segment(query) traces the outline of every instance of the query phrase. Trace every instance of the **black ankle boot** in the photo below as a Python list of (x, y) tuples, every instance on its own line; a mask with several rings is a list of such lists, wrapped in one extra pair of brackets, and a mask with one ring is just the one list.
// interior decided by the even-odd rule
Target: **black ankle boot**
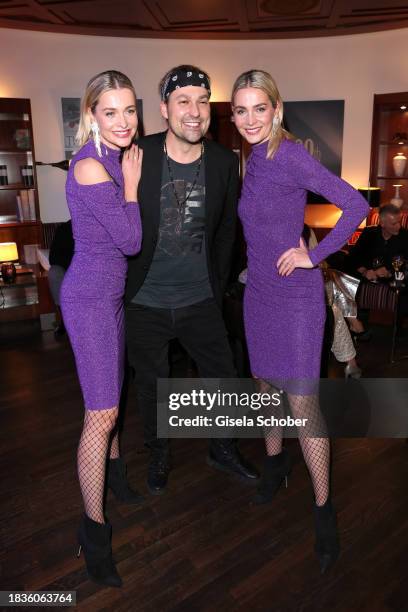
[(78, 536), (79, 545), (78, 558), (83, 549), (86, 564), (87, 572), (90, 579), (99, 584), (115, 587), (122, 587), (122, 581), (117, 571), (112, 558), (111, 539), (111, 535), (112, 529), (110, 523), (102, 524), (94, 521), (84, 514), (79, 527)]
[(323, 506), (314, 505), (315, 527), (316, 533), (315, 550), (320, 564), (321, 574), (325, 573), (328, 569), (336, 560), (339, 555), (340, 550), (338, 538), (337, 527), (336, 514), (329, 498)]
[(253, 503), (258, 505), (270, 502), (273, 498), (284, 480), (286, 481), (286, 487), (287, 485), (287, 476), (289, 475), (291, 467), (291, 463), (289, 454), (284, 449), (280, 454), (266, 457), (264, 461), (264, 465), (260, 482), (257, 489), (257, 492), (253, 499)]
[(134, 490), (129, 486), (126, 475), (126, 466), (121, 457), (114, 459), (110, 459), (108, 463), (107, 476), (107, 485), (112, 491), (118, 501), (131, 504), (138, 504), (144, 501), (143, 496), (136, 490)]

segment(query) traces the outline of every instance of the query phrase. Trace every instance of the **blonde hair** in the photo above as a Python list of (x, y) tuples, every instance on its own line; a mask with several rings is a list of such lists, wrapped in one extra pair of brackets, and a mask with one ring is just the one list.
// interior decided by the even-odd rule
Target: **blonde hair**
[(90, 79), (86, 87), (85, 93), (81, 100), (79, 127), (76, 134), (75, 141), (78, 146), (85, 144), (91, 138), (91, 120), (88, 113), (88, 109), (94, 112), (97, 105), (102, 94), (109, 90), (126, 88), (132, 91), (136, 100), (136, 93), (132, 83), (128, 77), (119, 71), (113, 70), (109, 70), (98, 74)]
[(265, 71), (252, 69), (241, 74), (236, 80), (232, 89), (231, 100), (231, 104), (234, 105), (234, 98), (238, 90), (250, 87), (260, 89), (268, 96), (275, 111), (273, 120), (273, 124), (269, 140), (267, 152), (267, 158), (271, 159), (275, 154), (282, 140), (287, 139), (294, 139), (292, 134), (282, 127), (283, 113), (283, 102), (276, 84), (272, 76)]

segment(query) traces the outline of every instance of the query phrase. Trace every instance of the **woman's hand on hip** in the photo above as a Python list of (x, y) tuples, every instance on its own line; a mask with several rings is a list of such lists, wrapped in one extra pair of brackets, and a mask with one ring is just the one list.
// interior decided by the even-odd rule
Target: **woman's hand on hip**
[(309, 269), (314, 267), (310, 259), (308, 250), (302, 238), (300, 239), (298, 248), (290, 248), (281, 255), (277, 262), (278, 273), (282, 276), (288, 276), (293, 272), (295, 268), (305, 268)]
[(124, 178), (125, 196), (126, 201), (137, 201), (137, 191), (141, 175), (143, 155), (143, 151), (137, 145), (133, 145), (123, 154), (122, 165), (122, 170)]

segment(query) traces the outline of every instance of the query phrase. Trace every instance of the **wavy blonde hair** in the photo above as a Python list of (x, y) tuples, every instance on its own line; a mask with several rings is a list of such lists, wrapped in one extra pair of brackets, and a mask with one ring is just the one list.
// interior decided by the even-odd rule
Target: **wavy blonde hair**
[(232, 106), (234, 106), (234, 99), (238, 90), (250, 87), (260, 89), (268, 96), (275, 111), (271, 133), (269, 139), (267, 154), (267, 158), (272, 159), (276, 152), (282, 140), (287, 139), (294, 140), (294, 136), (282, 126), (283, 114), (283, 102), (276, 84), (272, 76), (266, 71), (255, 69), (251, 69), (241, 74), (236, 80), (232, 88), (231, 101)]
[(102, 94), (109, 90), (126, 88), (132, 91), (136, 100), (136, 93), (132, 83), (128, 77), (119, 71), (113, 70), (109, 70), (98, 74), (90, 79), (86, 87), (85, 93), (81, 100), (80, 117), (79, 126), (75, 137), (75, 141), (78, 146), (85, 144), (91, 137), (91, 120), (88, 113), (89, 108), (94, 112), (97, 105)]

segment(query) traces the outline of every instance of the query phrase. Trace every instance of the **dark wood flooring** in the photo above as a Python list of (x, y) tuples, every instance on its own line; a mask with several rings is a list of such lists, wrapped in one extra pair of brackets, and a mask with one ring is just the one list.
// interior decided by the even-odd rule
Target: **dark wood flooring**
[[(167, 493), (160, 497), (148, 496), (144, 481), (148, 456), (142, 447), (140, 422), (131, 388), (126, 411), (122, 445), (132, 484), (146, 494), (146, 502), (138, 507), (120, 505), (109, 495), (106, 510), (114, 529), (113, 550), (124, 585), (122, 589), (102, 588), (88, 581), (82, 559), (76, 559), (76, 530), (82, 507), (75, 469), (76, 448), (81, 428), (82, 402), (68, 340), (57, 342), (51, 332), (40, 333), (37, 328), (21, 324), (0, 331), (1, 351), (0, 390), (0, 522), (0, 570), (1, 590), (77, 590), (77, 610), (136, 611), (301, 611), (408, 610), (407, 593), (408, 559), (408, 445), (405, 440), (359, 439), (334, 441), (333, 495), (338, 514), (342, 553), (336, 565), (327, 576), (320, 576), (313, 551), (312, 504), (311, 487), (296, 439), (287, 442), (295, 463), (287, 489), (282, 488), (271, 505), (256, 507), (250, 505), (252, 489), (205, 465), (206, 444), (205, 440), (181, 440), (172, 445), (174, 464)], [(360, 348), (360, 361), (366, 376), (407, 376), (408, 361), (387, 365), (390, 328), (377, 326), (373, 340)], [(241, 450), (260, 466), (264, 452), (261, 440), (246, 440), (241, 442)], [(331, 376), (341, 376), (340, 366), (332, 364)]]

